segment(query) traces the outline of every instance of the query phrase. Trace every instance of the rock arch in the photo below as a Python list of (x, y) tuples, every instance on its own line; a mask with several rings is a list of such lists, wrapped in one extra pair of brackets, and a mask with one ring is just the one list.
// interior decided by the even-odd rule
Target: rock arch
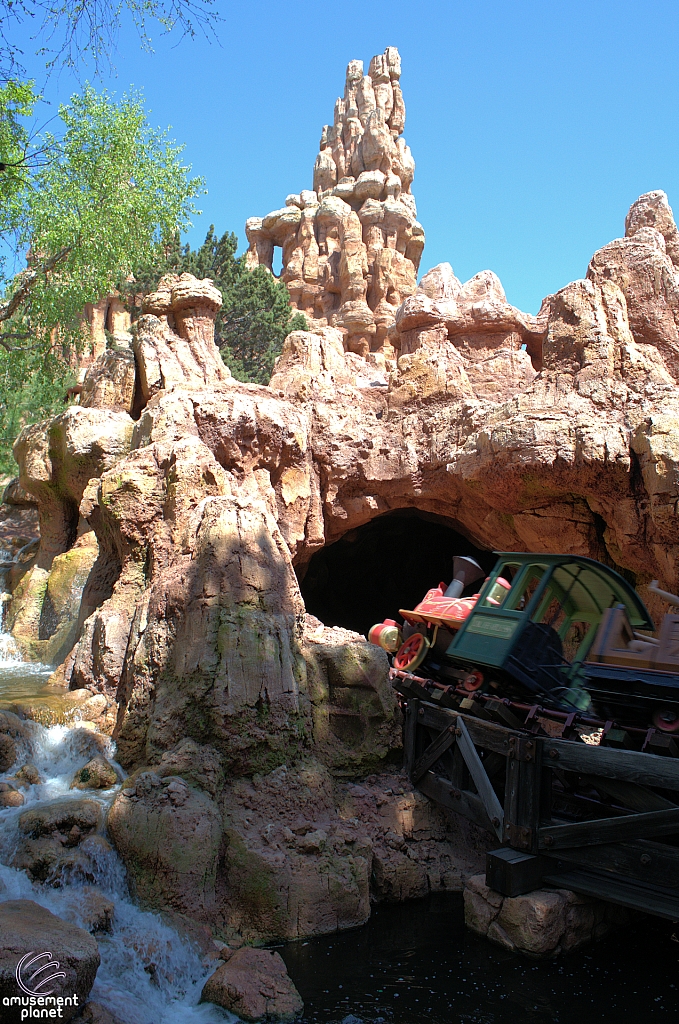
[(458, 530), (454, 520), (410, 507), (385, 513), (343, 534), (340, 539), (316, 552), (298, 575), (306, 610), (329, 626), (341, 626), (367, 636), (370, 626), (386, 617), (394, 617), (400, 607), (412, 608), (423, 596), (426, 590), (442, 581), (451, 582), (453, 555), (471, 555), (488, 571), (496, 561), (492, 551), (480, 549)]

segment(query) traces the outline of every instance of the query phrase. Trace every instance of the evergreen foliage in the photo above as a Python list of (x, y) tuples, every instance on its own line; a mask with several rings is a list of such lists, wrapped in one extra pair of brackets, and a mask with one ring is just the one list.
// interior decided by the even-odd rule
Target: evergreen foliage
[(236, 235), (228, 231), (218, 238), (211, 224), (203, 245), (195, 251), (188, 244), (180, 246), (178, 234), (166, 245), (162, 260), (141, 268), (134, 273), (135, 283), (124, 286), (128, 299), (128, 305), (135, 318), (139, 313), (142, 296), (155, 289), (160, 278), (167, 273), (190, 273), (200, 279), (210, 278), (222, 293), (223, 305), (216, 319), (215, 339), (224, 360), (236, 379), (246, 382), (264, 384), (268, 383), (285, 338), (292, 330), (307, 329), (306, 317), (291, 309), (287, 287), (262, 266), (250, 271), (246, 269), (244, 257), (236, 257), (238, 243)]

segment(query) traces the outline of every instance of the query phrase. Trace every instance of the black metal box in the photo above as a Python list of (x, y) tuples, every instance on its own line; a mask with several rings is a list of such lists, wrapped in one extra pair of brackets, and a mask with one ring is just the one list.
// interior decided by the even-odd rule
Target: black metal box
[(512, 897), (535, 890), (541, 886), (544, 868), (542, 857), (524, 853), (510, 848), (500, 848), (486, 854), (486, 884), (492, 889), (505, 896)]

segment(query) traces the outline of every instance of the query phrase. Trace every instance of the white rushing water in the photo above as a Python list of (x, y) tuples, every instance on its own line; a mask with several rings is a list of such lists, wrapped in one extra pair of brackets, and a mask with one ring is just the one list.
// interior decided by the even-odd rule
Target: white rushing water
[[(44, 781), (23, 790), (25, 801), (23, 807), (0, 810), (0, 900), (31, 899), (62, 918), (86, 927), (82, 914), (87, 886), (94, 886), (115, 906), (111, 933), (96, 934), (102, 960), (90, 998), (102, 1004), (127, 1024), (222, 1024), (239, 1019), (211, 1003), (198, 1005), (202, 987), (214, 967), (205, 967), (199, 951), (155, 914), (140, 910), (129, 897), (123, 865), (113, 850), (95, 853), (89, 880), (63, 874), (51, 883), (33, 883), (25, 873), (10, 866), (20, 841), (18, 818), (28, 809), (56, 799), (95, 799), (106, 808), (112, 801), (119, 787), (104, 791), (69, 789), (75, 772), (100, 751), (102, 739), (83, 728), (62, 725), (45, 728), (33, 722), (26, 722), (26, 737), (19, 742), (20, 756), (12, 769), (0, 777), (4, 782), (26, 763), (34, 764)], [(3, 695), (4, 672), (0, 664), (0, 700)], [(105, 754), (113, 760), (115, 748), (110, 742)]]

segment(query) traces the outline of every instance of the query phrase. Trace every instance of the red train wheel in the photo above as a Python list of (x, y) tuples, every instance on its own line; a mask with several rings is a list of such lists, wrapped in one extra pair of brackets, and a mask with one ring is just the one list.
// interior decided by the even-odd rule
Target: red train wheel
[(658, 710), (653, 713), (652, 720), (654, 726), (661, 731), (669, 733), (674, 733), (679, 732), (679, 712), (671, 709), (664, 708)]
[(404, 671), (411, 671), (418, 667), (423, 661), (430, 647), (430, 643), (424, 635), (418, 632), (413, 634), (402, 644), (394, 658), (394, 666), (397, 670)]
[(482, 686), (484, 679), (483, 674), (478, 670), (474, 670), (463, 680), (462, 685), (463, 689), (469, 692), (475, 692)]

